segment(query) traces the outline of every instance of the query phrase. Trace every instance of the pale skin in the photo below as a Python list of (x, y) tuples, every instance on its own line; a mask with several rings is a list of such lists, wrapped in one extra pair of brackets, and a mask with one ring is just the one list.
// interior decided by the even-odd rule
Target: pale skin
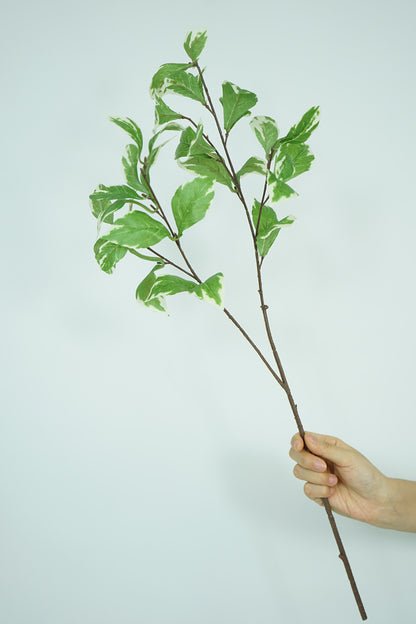
[(305, 450), (303, 441), (298, 432), (292, 437), (289, 455), (296, 463), (293, 470), (295, 477), (306, 482), (304, 488), (305, 495), (318, 504), (323, 506), (322, 498), (327, 498), (333, 511), (341, 515), (383, 528), (416, 533), (416, 481), (412, 481), (387, 477), (380, 471), (361, 453), (338, 438), (321, 434), (306, 432), (304, 437), (309, 450)]

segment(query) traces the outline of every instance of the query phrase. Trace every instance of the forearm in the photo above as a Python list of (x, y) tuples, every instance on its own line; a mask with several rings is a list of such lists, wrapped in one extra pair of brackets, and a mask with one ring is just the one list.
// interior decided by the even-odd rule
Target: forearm
[(383, 528), (416, 533), (416, 481), (412, 481), (393, 478), (387, 478), (386, 497), (385, 503), (381, 505), (377, 520), (374, 524)]

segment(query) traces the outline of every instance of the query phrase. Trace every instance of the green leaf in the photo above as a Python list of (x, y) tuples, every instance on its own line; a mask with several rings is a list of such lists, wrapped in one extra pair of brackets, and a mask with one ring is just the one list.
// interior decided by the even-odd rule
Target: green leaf
[(223, 96), (219, 99), (223, 107), (224, 128), (228, 134), (233, 127), (241, 117), (251, 114), (249, 110), (251, 108), (257, 103), (257, 97), (254, 93), (242, 89), (230, 82), (223, 82), (222, 88)]
[(186, 280), (181, 277), (173, 275), (164, 275), (157, 278), (150, 292), (150, 297), (157, 297), (177, 294), (183, 292), (193, 292), (196, 283), (189, 280)]
[(284, 181), (289, 180), (309, 170), (314, 159), (314, 157), (308, 145), (300, 143), (284, 143), (279, 146), (276, 157), (274, 170), (277, 178)]
[(148, 194), (147, 188), (139, 181), (138, 174), (138, 167), (139, 151), (136, 145), (130, 144), (126, 146), (124, 155), (122, 159), (122, 163), (126, 179), (127, 184), (142, 193)]
[(172, 209), (176, 224), (178, 228), (178, 235), (182, 236), (184, 230), (190, 227), (203, 219), (214, 197), (214, 181), (209, 178), (198, 177), (193, 180), (179, 187), (172, 198)]
[(199, 124), (196, 133), (191, 127), (187, 127), (181, 134), (180, 141), (175, 153), (175, 159), (191, 156), (208, 155), (214, 155), (216, 156), (214, 148), (203, 138), (203, 129), (202, 124)]
[(120, 127), (127, 132), (136, 143), (138, 147), (139, 159), (143, 145), (143, 138), (141, 130), (133, 120), (129, 118), (109, 117), (110, 121), (111, 121)]
[(208, 177), (214, 179), (218, 182), (228, 187), (231, 191), (235, 192), (231, 178), (226, 169), (223, 163), (207, 155), (200, 155), (198, 156), (191, 156), (187, 158), (179, 158), (178, 163), (181, 167), (189, 171), (191, 171), (202, 177)]
[(97, 234), (99, 233), (101, 226), (103, 222), (113, 224), (114, 220), (114, 213), (120, 209), (126, 204), (126, 200), (117, 200), (112, 202), (108, 202), (108, 205), (104, 208), (97, 221)]
[(185, 51), (192, 61), (197, 61), (205, 46), (207, 39), (207, 30), (197, 30), (195, 31), (191, 31), (189, 32), (185, 41), (184, 46)]
[(108, 274), (112, 273), (118, 261), (122, 259), (126, 254), (128, 250), (126, 248), (108, 241), (103, 238), (99, 238), (94, 245), (94, 251), (96, 259), (102, 270)]
[(164, 142), (153, 148), (148, 157), (146, 163), (146, 167), (147, 173), (152, 166), (153, 166), (156, 161), (160, 151), (169, 141), (169, 140)]
[(267, 175), (267, 164), (265, 160), (255, 157), (250, 157), (242, 167), (236, 174), (238, 179), (247, 174), (252, 173), (258, 173), (262, 175)]
[(203, 88), (203, 85), (200, 76), (194, 76), (193, 74), (182, 72), (178, 72), (165, 80), (166, 89), (183, 96), (197, 101), (205, 106), (206, 104)]
[(291, 127), (290, 131), (283, 140), (293, 142), (304, 143), (310, 136), (313, 131), (319, 124), (319, 106), (315, 106), (308, 110), (297, 124)]
[(192, 292), (195, 287), (195, 282), (190, 281), (174, 275), (164, 275), (157, 278), (154, 273), (154, 268), (139, 285), (136, 291), (136, 299), (148, 307), (161, 311), (167, 312), (165, 297), (171, 295), (183, 292)]
[(171, 122), (163, 128), (156, 133), (149, 141), (149, 145), (148, 146), (149, 150), (149, 154), (146, 160), (146, 170), (148, 171), (153, 166), (162, 147), (168, 143), (170, 139), (156, 146), (155, 147), (155, 143), (161, 134), (166, 131), (182, 131), (183, 127), (175, 122)]
[(195, 131), (189, 126), (183, 130), (180, 136), (180, 140), (175, 153), (175, 159), (188, 156), (191, 144), (194, 140), (196, 135)]
[(140, 199), (136, 191), (128, 186), (124, 185), (117, 185), (108, 187), (104, 185), (99, 185), (95, 191), (89, 196), (91, 200), (102, 199), (112, 200), (125, 199), (125, 200), (132, 199)]
[(159, 136), (166, 131), (183, 131), (183, 127), (181, 125), (174, 122), (171, 122), (154, 134), (149, 141), (148, 147), (149, 151), (149, 153), (151, 153), (154, 147), (154, 145)]
[(223, 295), (224, 287), (223, 289), (224, 277), (222, 273), (217, 273), (206, 280), (202, 283), (195, 286), (193, 293), (202, 300), (206, 300), (217, 305), (222, 309), (224, 308)]
[(160, 97), (165, 93), (168, 85), (168, 81), (178, 73), (183, 73), (187, 69), (193, 65), (190, 63), (168, 63), (162, 65), (153, 77), (151, 82), (150, 91), (152, 98)]
[(250, 121), (250, 125), (263, 148), (267, 157), (269, 157), (270, 153), (278, 138), (278, 128), (275, 120), (270, 117), (264, 116), (256, 116)]
[(204, 139), (202, 124), (199, 124), (195, 132), (190, 126), (182, 132), (179, 144), (176, 151), (175, 156), (180, 166), (196, 173), (202, 177), (210, 177), (227, 186), (234, 192), (234, 189), (231, 178), (222, 162), (212, 146)]
[(99, 197), (98, 199), (95, 194), (100, 192), (107, 187), (101, 184), (99, 184), (92, 195), (90, 195), (90, 202), (91, 212), (98, 221), (100, 225), (103, 221), (107, 223), (113, 223), (113, 213), (125, 205), (126, 201), (124, 200), (118, 200), (112, 203), (111, 199)]
[(181, 114), (174, 111), (160, 98), (156, 96), (155, 117), (155, 125), (156, 127), (175, 120), (183, 118)]
[[(279, 221), (275, 212), (271, 207), (264, 205), (261, 211), (260, 222), (256, 239), (257, 248), (261, 257), (266, 256), (282, 227), (287, 226), (293, 223), (295, 219), (294, 217), (290, 215)], [(260, 202), (254, 200), (252, 215), (254, 228), (256, 229), (260, 210)]]
[(276, 177), (273, 173), (269, 173), (268, 188), (271, 203), (276, 203), (281, 200), (288, 199), (299, 195), (297, 192), (284, 182)]
[(150, 291), (157, 279), (155, 272), (159, 267), (154, 267), (146, 277), (142, 281), (138, 286), (136, 290), (136, 300), (141, 302), (149, 308), (164, 312), (167, 312), (164, 302), (157, 298), (153, 298), (149, 297)]
[(113, 226), (107, 234), (101, 238), (117, 244), (135, 248), (146, 248), (159, 242), (170, 234), (164, 225), (143, 212), (136, 210), (128, 213), (115, 221)]

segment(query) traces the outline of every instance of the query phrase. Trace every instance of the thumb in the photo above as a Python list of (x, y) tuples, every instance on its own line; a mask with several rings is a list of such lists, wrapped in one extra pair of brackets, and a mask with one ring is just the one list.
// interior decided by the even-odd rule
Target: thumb
[(344, 467), (350, 465), (351, 463), (350, 447), (341, 440), (335, 437), (331, 436), (308, 432), (305, 432), (305, 441), (307, 446), (311, 453), (322, 457), (329, 460), (340, 467)]

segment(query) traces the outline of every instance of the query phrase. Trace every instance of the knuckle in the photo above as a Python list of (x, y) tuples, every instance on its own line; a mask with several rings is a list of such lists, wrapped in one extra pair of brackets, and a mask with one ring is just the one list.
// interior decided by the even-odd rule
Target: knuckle
[(300, 465), (296, 464), (293, 469), (293, 473), (295, 477), (299, 477), (299, 466)]

